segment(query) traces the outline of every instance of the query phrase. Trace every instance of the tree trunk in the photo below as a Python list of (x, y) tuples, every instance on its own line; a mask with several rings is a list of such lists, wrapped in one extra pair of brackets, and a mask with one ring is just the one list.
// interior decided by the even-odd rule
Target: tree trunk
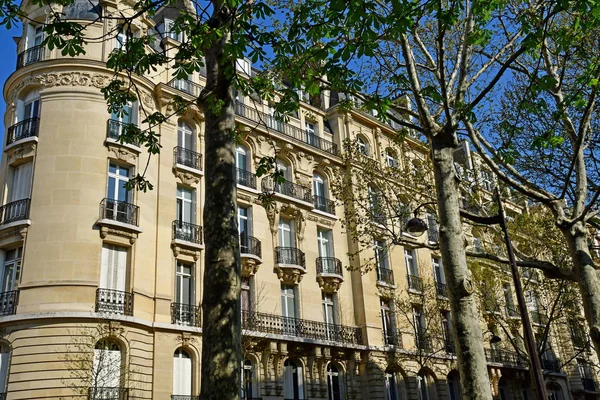
[(577, 222), (574, 227), (566, 228), (562, 228), (561, 230), (566, 239), (573, 262), (575, 276), (579, 287), (584, 309), (585, 317), (589, 327), (591, 340), (598, 356), (600, 359), (600, 278), (597, 271), (594, 266), (587, 241), (587, 232), (582, 222)]
[[(205, 196), (203, 217), (205, 245), (205, 256), (202, 310), (203, 322), (201, 378), (201, 399), (206, 400), (236, 400), (240, 398), (241, 382), (240, 371), (241, 361), (240, 274), (239, 238), (236, 214), (235, 148), (233, 131), (235, 122), (231, 77), (227, 74), (234, 70), (233, 61), (224, 58), (223, 50), (230, 40), (230, 34), (226, 31), (221, 39), (215, 42), (205, 53), (207, 76), (207, 90), (211, 92), (202, 103), (205, 116)], [(213, 20), (215, 27), (227, 31), (227, 10), (214, 2), (215, 13)]]
[(467, 265), (464, 238), (460, 213), (460, 193), (455, 174), (453, 152), (456, 145), (455, 135), (447, 132), (440, 132), (436, 135), (431, 135), (431, 150), (439, 213), (439, 239), (445, 275), (448, 287), (454, 337), (457, 347), (457, 353), (459, 372), (461, 379), (463, 393), (466, 399), (488, 400), (492, 399), (491, 387), (489, 378), (479, 322), (479, 316), (470, 275)]

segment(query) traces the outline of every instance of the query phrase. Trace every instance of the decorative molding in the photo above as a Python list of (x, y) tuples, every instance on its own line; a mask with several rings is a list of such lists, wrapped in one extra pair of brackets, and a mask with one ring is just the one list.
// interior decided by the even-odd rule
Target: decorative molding
[(186, 247), (186, 246), (179, 243), (172, 243), (172, 245), (171, 245), (173, 253), (176, 258), (180, 256), (180, 255), (193, 257), (194, 261), (198, 261), (200, 259), (201, 253), (199, 249), (190, 247), (190, 248)]
[(318, 275), (316, 279), (323, 292), (328, 293), (336, 293), (340, 289), (342, 281), (344, 281), (342, 277), (338, 276), (326, 275)]
[(119, 229), (111, 228), (107, 226), (100, 226), (100, 237), (104, 240), (109, 236), (109, 240), (116, 241), (123, 244), (123, 239), (129, 240), (129, 244), (133, 245), (136, 241), (138, 237), (138, 232), (130, 232), (123, 230)]
[(107, 141), (105, 144), (109, 152), (109, 158), (113, 158), (134, 165), (136, 162), (138, 154), (134, 150), (116, 143), (112, 143)]
[(376, 287), (377, 285), (377, 290), (378, 296), (384, 299), (394, 299), (395, 295), (395, 287), (393, 286), (381, 284), (380, 282), (377, 282)]
[(7, 155), (7, 164), (10, 165), (18, 161), (25, 159), (32, 158), (35, 154), (37, 147), (37, 141), (31, 141), (20, 144), (22, 145), (17, 144), (13, 147), (6, 151)]
[(180, 169), (176, 167), (173, 167), (173, 172), (176, 178), (184, 185), (190, 186), (194, 186), (199, 184), (201, 179), (201, 174), (196, 174), (189, 171)]
[(285, 266), (279, 264), (275, 266), (275, 270), (277, 274), (279, 280), (283, 283), (287, 285), (295, 285), (300, 283), (306, 271), (304, 268), (289, 265)]
[(61, 72), (57, 73), (46, 73), (35, 76), (41, 85), (46, 87), (65, 86), (79, 86), (88, 87), (103, 88), (111, 81), (111, 77), (107, 75), (82, 72)]
[(257, 272), (260, 265), (260, 263), (254, 258), (241, 256), (241, 273), (243, 277), (250, 277), (254, 276)]

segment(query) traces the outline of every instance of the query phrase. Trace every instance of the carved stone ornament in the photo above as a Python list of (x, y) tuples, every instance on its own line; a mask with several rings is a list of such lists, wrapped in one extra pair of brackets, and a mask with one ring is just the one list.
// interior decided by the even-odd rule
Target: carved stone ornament
[(393, 299), (395, 295), (395, 289), (394, 287), (389, 285), (383, 284), (381, 282), (377, 282), (377, 288), (378, 296), (384, 299)]
[(131, 164), (135, 164), (138, 154), (132, 149), (123, 146), (117, 143), (111, 143), (107, 142), (106, 145), (108, 149), (109, 153), (109, 157)]
[(111, 77), (107, 75), (82, 72), (61, 72), (57, 73), (48, 73), (42, 74), (37, 77), (40, 84), (47, 87), (62, 86), (85, 86), (90, 87), (103, 88), (111, 81)]
[(136, 241), (138, 237), (138, 233), (128, 231), (119, 229), (111, 228), (105, 226), (101, 226), (100, 231), (100, 235), (101, 239), (106, 239), (110, 235), (112, 235), (123, 238), (128, 239), (130, 244), (133, 245)]
[(300, 283), (303, 277), (306, 272), (303, 268), (299, 267), (289, 266), (283, 266), (277, 265), (275, 268), (278, 277), (281, 282), (287, 285), (295, 285)]
[(193, 257), (194, 261), (198, 261), (200, 259), (201, 253), (198, 249), (194, 248), (189, 248), (185, 247), (185, 245), (177, 243), (174, 243), (171, 245), (173, 253), (176, 258), (180, 256), (181, 255)]
[(316, 279), (323, 292), (328, 293), (336, 293), (339, 289), (344, 279), (338, 276), (328, 275), (318, 275)]
[(190, 186), (194, 186), (199, 184), (201, 179), (201, 174), (195, 174), (189, 171), (179, 169), (174, 166), (173, 171), (176, 178), (184, 185)]
[(8, 150), (6, 151), (8, 159), (8, 165), (20, 160), (30, 158), (34, 156), (36, 151), (37, 146), (37, 142), (26, 142), (20, 145), (16, 145)]
[(151, 109), (155, 109), (155, 101), (151, 93), (145, 91), (141, 91), (141, 101), (143, 105)]
[(243, 277), (250, 277), (254, 276), (257, 272), (260, 265), (260, 263), (255, 258), (247, 257), (242, 256), (241, 261), (241, 273)]

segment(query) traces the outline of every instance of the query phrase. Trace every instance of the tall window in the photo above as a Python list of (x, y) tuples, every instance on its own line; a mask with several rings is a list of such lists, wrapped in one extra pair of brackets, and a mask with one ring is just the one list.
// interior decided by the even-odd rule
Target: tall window
[(115, 49), (118, 50), (125, 49), (126, 45), (126, 43), (130, 40), (131, 36), (131, 33), (125, 30), (125, 28), (121, 28), (115, 39)]
[(435, 282), (438, 283), (445, 284), (445, 277), (443, 269), (442, 260), (442, 259), (438, 257), (433, 257), (431, 258), (432, 262), (433, 272)]
[(383, 199), (381, 194), (379, 190), (370, 186), (368, 187), (369, 203), (369, 209), (371, 216), (371, 220), (376, 223), (380, 224), (385, 225), (386, 221), (383, 205)]
[(314, 195), (319, 197), (326, 198), (327, 196), (325, 180), (323, 178), (320, 174), (315, 173), (313, 176), (313, 185)]
[(503, 286), (503, 291), (505, 303), (506, 311), (509, 316), (514, 316), (518, 315), (518, 312), (515, 306), (512, 293), (511, 286), (509, 283), (504, 283)]
[(178, 147), (181, 147), (187, 150), (195, 151), (194, 131), (191, 126), (184, 121), (179, 121), (177, 130), (178, 134)]
[(192, 396), (192, 360), (189, 354), (182, 349), (177, 349), (174, 354), (173, 361), (173, 396)]
[(386, 165), (391, 168), (397, 168), (398, 166), (398, 162), (395, 154), (390, 148), (386, 149)]
[(177, 202), (177, 206), (176, 210), (177, 220), (182, 222), (194, 224), (195, 222), (195, 190), (182, 187), (178, 185), (177, 190), (176, 200)]
[(564, 400), (564, 395), (561, 386), (555, 383), (548, 383), (547, 388), (548, 400)]
[(129, 102), (123, 106), (121, 114), (114, 112), (111, 113), (111, 119), (121, 122), (124, 124), (137, 124), (137, 116), (138, 106), (137, 102)]
[(1, 278), (2, 280), (0, 290), (2, 292), (9, 292), (15, 290), (15, 286), (17, 279), (18, 274), (21, 266), (22, 247), (18, 247), (18, 248), (6, 251), (7, 252), (0, 252), (0, 256), (3, 260), (2, 265), (3, 268)]
[(131, 202), (131, 193), (127, 190), (125, 186), (129, 180), (130, 176), (130, 169), (112, 162), (110, 162), (109, 165), (108, 177), (107, 192), (107, 199), (127, 202)]
[(294, 286), (286, 285), (282, 285), (281, 288), (282, 315), (283, 317), (283, 328), (284, 334), (295, 335), (296, 333), (297, 304), (296, 301), (296, 290)]
[(307, 143), (311, 144), (312, 145), (316, 145), (318, 139), (315, 128), (315, 124), (312, 122), (308, 122), (308, 120), (305, 124), (305, 130), (307, 138)]
[(104, 244), (102, 250), (102, 258), (100, 280), (100, 288), (124, 292), (126, 289), (127, 267), (127, 248), (108, 244)]
[(365, 156), (369, 156), (369, 148), (367, 143), (365, 139), (359, 136), (358, 138), (357, 136), (357, 141), (358, 149), (361, 154)]
[(283, 177), (288, 181), (292, 181), (291, 172), (292, 172), (290, 167), (289, 166), (285, 161), (279, 159), (277, 160), (276, 161), (276, 166), (277, 170), (281, 172)]
[(416, 254), (415, 250), (405, 248), (404, 250), (405, 266), (406, 264), (408, 286), (411, 290), (422, 291), (422, 287), (417, 264), (416, 259)]
[(165, 36), (170, 38), (179, 42), (183, 42), (184, 40), (184, 33), (182, 32), (176, 32), (174, 28), (174, 21), (165, 18), (164, 23), (164, 30)]
[(417, 387), (419, 395), (419, 400), (433, 400), (430, 395), (429, 382), (430, 378), (422, 371), (417, 375)]
[(413, 306), (413, 314), (416, 344), (417, 349), (426, 350), (428, 349), (428, 343), (426, 323), (425, 318), (422, 307), (418, 306)]
[(388, 277), (390, 269), (389, 264), (388, 256), (386, 246), (384, 241), (375, 239), (374, 242), (374, 249), (376, 266), (377, 268), (378, 280), (383, 281), (389, 281)]
[(11, 202), (30, 198), (31, 182), (33, 166), (32, 162), (26, 163), (13, 168), (13, 177), (10, 196), (9, 197)]
[(398, 390), (398, 386), (397, 382), (396, 373), (391, 371), (386, 371), (384, 378), (385, 378), (386, 398), (385, 400), (399, 400)]
[(462, 396), (461, 395), (461, 389), (459, 377), (457, 370), (452, 370), (447, 377), (447, 382), (448, 388), (449, 400), (461, 400)]
[(251, 292), (251, 277), (243, 277), (241, 283), (241, 304), (242, 314), (248, 315), (253, 309), (252, 299)]
[(433, 214), (428, 213), (426, 216), (428, 228), (428, 240), (431, 242), (435, 242), (437, 243), (439, 239), (439, 231), (437, 219), (435, 215)]
[(9, 347), (5, 344), (0, 344), (0, 393), (7, 393), (8, 377), (9, 362), (10, 356), (10, 351)]
[(175, 302), (184, 305), (190, 305), (195, 304), (194, 299), (194, 287), (193, 264), (184, 263), (178, 260), (176, 267), (176, 277), (175, 298)]
[(246, 149), (242, 146), (237, 146), (236, 149), (236, 164), (237, 168), (242, 170), (247, 171), (251, 168), (249, 168), (248, 159), (248, 153)]
[(442, 310), (440, 313), (441, 321), (441, 325), (442, 335), (444, 342), (445, 349), (447, 353), (454, 353), (454, 342), (452, 332), (452, 327), (451, 316), (450, 312), (446, 310)]
[(332, 325), (336, 323), (336, 314), (335, 316), (336, 303), (334, 294), (322, 292), (322, 302), (324, 322), (327, 324), (332, 324)]
[(397, 341), (395, 322), (393, 314), (392, 306), (392, 302), (390, 300), (382, 299), (380, 301), (380, 306), (382, 321), (382, 327), (384, 339), (384, 343), (387, 345), (398, 345)]
[(121, 350), (118, 344), (110, 340), (102, 339), (95, 345), (91, 385), (92, 399), (105, 399), (112, 393), (108, 390), (121, 387), (121, 372), (122, 368), (121, 361)]
[(586, 359), (578, 358), (577, 363), (578, 370), (585, 390), (590, 391), (596, 391), (596, 381), (594, 378), (594, 373)]
[(278, 231), (279, 247), (295, 247), (295, 243), (293, 223), (290, 219), (280, 218), (278, 227)]
[(334, 363), (329, 363), (327, 367), (327, 373), (328, 395), (328, 400), (341, 400), (343, 397), (341, 393), (342, 384), (341, 383), (341, 372), (337, 365), (332, 364)]
[(284, 399), (289, 400), (300, 400), (304, 399), (303, 376), (302, 367), (295, 360), (287, 359), (284, 364)]
[[(318, 228), (317, 231), (318, 251), (319, 257), (323, 257), (328, 258), (334, 257), (333, 246), (333, 238), (332, 231), (328, 229), (324, 229)], [(327, 267), (333, 267), (333, 265), (327, 265)]]

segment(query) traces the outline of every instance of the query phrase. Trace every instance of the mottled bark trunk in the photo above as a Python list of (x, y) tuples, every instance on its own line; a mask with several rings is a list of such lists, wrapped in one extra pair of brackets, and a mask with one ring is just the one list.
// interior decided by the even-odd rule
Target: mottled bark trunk
[[(205, 198), (203, 215), (205, 246), (204, 280), (202, 308), (203, 324), (201, 378), (201, 398), (205, 400), (237, 400), (240, 396), (241, 382), (240, 371), (241, 361), (240, 274), (239, 239), (236, 215), (235, 150), (233, 131), (235, 124), (231, 77), (226, 75), (226, 69), (231, 73), (234, 69), (233, 62), (223, 57), (223, 49), (230, 39), (230, 35), (226, 34), (205, 53), (207, 76), (207, 89), (211, 91), (203, 105), (205, 116)], [(223, 12), (215, 17), (215, 24), (219, 24), (219, 19), (226, 21), (228, 17)], [(223, 24), (219, 29), (228, 29)]]
[(461, 379), (463, 393), (466, 399), (488, 400), (492, 399), (491, 387), (489, 378), (479, 322), (479, 317), (469, 271), (467, 265), (465, 249), (465, 244), (460, 215), (460, 193), (455, 174), (453, 154), (455, 142), (447, 137), (452, 135), (441, 132), (432, 138), (431, 150), (439, 213), (439, 227), (440, 235), (439, 239), (445, 275), (449, 291), (450, 307), (453, 320), (453, 331), (456, 342), (459, 372)]
[(574, 272), (580, 291), (583, 303), (585, 317), (588, 324), (593, 345), (599, 358), (600, 356), (600, 278), (597, 270), (595, 269), (587, 240), (587, 232), (583, 224), (579, 222), (574, 227), (562, 229), (561, 230), (566, 239), (573, 262)]

